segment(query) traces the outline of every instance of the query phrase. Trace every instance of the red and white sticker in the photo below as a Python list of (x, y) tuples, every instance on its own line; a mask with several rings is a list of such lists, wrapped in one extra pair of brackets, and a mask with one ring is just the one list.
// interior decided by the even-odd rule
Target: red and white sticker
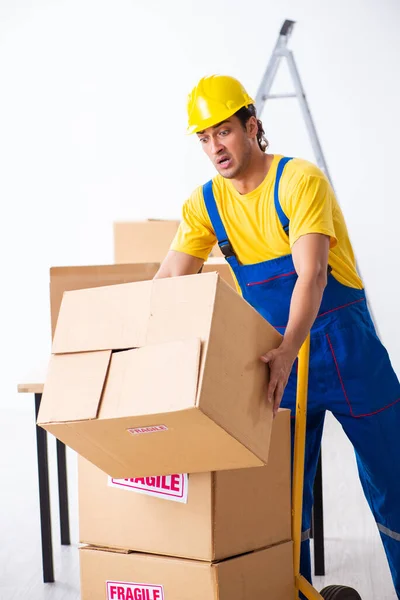
[(133, 435), (147, 434), (151, 433), (155, 433), (168, 430), (168, 427), (164, 425), (156, 425), (152, 426), (140, 427), (133, 428), (129, 428), (127, 431)]
[(110, 477), (108, 481), (109, 486), (155, 497), (182, 503), (187, 503), (188, 493), (188, 474), (171, 474), (171, 475), (136, 478), (114, 479)]
[(107, 600), (164, 600), (164, 595), (163, 586), (137, 583), (128, 583), (124, 582), (106, 581), (107, 593)]

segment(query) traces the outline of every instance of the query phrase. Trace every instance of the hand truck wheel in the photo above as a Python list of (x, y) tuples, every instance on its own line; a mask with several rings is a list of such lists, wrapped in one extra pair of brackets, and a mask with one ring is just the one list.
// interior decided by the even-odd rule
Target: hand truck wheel
[(352, 588), (344, 586), (336, 585), (331, 585), (321, 590), (320, 595), (326, 600), (361, 600), (361, 596), (359, 595), (357, 591)]

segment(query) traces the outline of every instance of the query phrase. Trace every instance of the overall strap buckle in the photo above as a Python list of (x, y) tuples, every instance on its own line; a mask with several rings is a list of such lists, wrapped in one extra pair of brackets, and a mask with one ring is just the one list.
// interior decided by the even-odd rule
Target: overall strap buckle
[(219, 242), (219, 246), (225, 258), (236, 256), (236, 255), (233, 249), (229, 240), (224, 240), (221, 242)]

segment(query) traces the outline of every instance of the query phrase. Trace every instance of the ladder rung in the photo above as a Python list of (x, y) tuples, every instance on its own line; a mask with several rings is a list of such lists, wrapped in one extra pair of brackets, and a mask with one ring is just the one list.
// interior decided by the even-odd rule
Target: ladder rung
[(266, 96), (266, 95), (263, 96), (263, 100), (272, 99), (292, 98), (296, 98), (298, 94), (294, 93), (284, 93), (282, 94), (271, 94)]

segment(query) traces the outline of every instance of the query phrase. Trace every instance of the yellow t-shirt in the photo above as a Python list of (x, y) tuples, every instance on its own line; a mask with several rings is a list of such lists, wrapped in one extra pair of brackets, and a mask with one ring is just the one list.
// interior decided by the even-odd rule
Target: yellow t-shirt
[[(274, 199), (274, 188), (277, 166), (282, 155), (275, 155), (270, 168), (263, 182), (252, 192), (242, 195), (236, 190), (231, 181), (218, 174), (213, 180), (213, 191), (218, 209), (229, 239), (240, 263), (245, 264), (255, 264), (289, 254), (293, 245), (301, 236), (311, 233), (325, 234), (331, 238), (329, 263), (332, 268), (332, 275), (342, 284), (359, 289), (364, 286), (357, 273), (354, 254), (342, 212), (327, 178), (317, 166), (305, 160), (295, 158), (286, 164), (280, 183), (279, 196), (281, 207), (290, 220), (289, 237), (284, 231), (275, 208)], [(198, 187), (183, 206), (183, 219), (171, 246), (172, 250), (179, 251), (206, 260), (216, 242), (216, 238), (203, 198), (202, 187)]]

